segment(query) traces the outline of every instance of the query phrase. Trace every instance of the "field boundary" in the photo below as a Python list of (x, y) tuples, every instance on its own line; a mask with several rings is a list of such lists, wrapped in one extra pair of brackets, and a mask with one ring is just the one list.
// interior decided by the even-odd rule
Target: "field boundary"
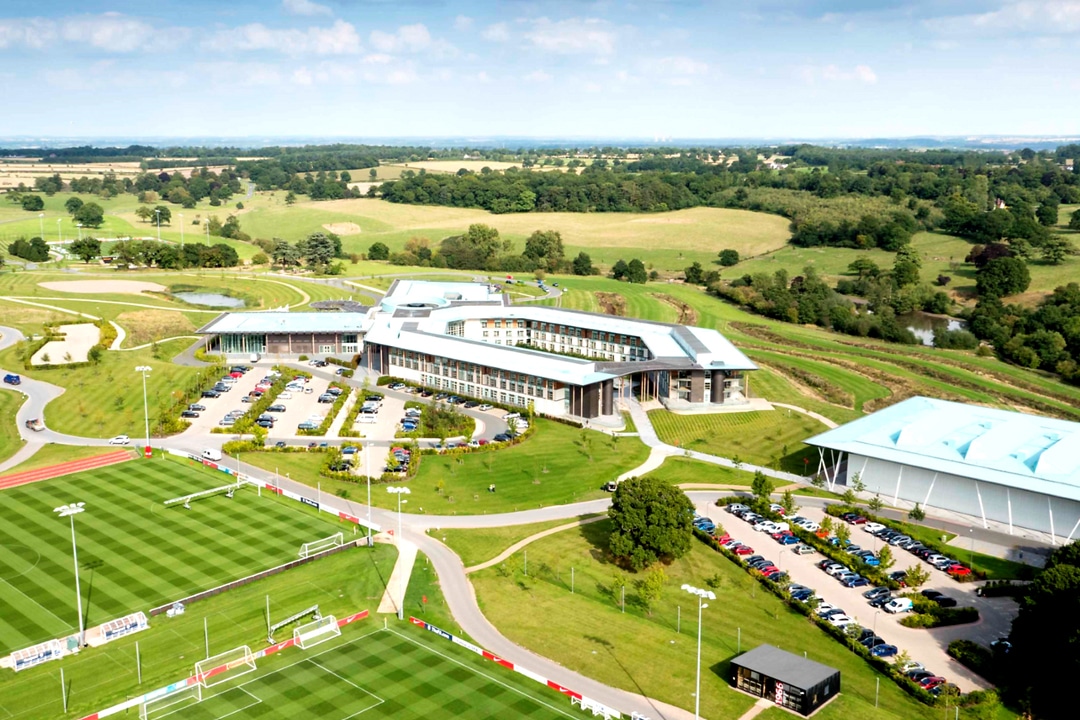
[[(121, 713), (145, 703), (185, 689), (199, 683), (199, 678), (193, 675), (184, 679), (141, 695), (100, 711), (84, 716), (79, 720), (95, 720)], [(295, 640), (291, 638), (252, 653), (256, 659), (266, 657), (295, 645)], [(368, 609), (337, 620), (340, 627), (368, 618), (369, 613)], [(207, 671), (204, 675), (209, 676), (230, 670), (230, 665), (223, 665)]]
[(471, 651), (510, 670), (518, 673), (548, 687), (557, 691), (570, 699), (572, 704), (576, 700), (583, 709), (591, 710), (594, 716), (601, 715), (606, 718), (623, 716), (618, 710), (608, 707), (577, 692), (548, 679), (541, 675), (500, 657), (468, 641), (456, 636), (421, 619), (411, 616), (408, 622), (431, 632), (456, 645)]
[(133, 453), (128, 450), (120, 450), (106, 453), (87, 458), (17, 473), (0, 478), (0, 490), (12, 488), (31, 483), (100, 468), (134, 459)]

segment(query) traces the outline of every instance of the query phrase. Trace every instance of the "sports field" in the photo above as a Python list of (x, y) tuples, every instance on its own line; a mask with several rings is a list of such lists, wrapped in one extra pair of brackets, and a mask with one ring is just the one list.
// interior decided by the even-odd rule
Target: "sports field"
[(188, 511), (180, 505), (167, 508), (161, 503), (170, 498), (226, 484), (226, 476), (167, 460), (131, 462), (2, 491), (0, 501), (0, 654), (77, 631), (70, 523), (52, 513), (54, 507), (73, 502), (86, 502), (85, 511), (75, 517), (83, 608), (87, 627), (184, 597), (295, 559), (301, 544), (334, 534), (339, 526), (281, 499), (257, 496), (254, 488), (245, 488), (230, 499), (221, 494), (194, 501)]
[(415, 639), (408, 634), (380, 628), (324, 651), (305, 651), (295, 648), (282, 652), (278, 662), (204, 691), (201, 702), (173, 705), (156, 714), (150, 705), (149, 719), (168, 717), (177, 720), (216, 720), (230, 718), (347, 720), (354, 717), (407, 719), (418, 718), (529, 718), (540, 720), (573, 716), (568, 699), (522, 678), (496, 665), (479, 666), (450, 643)]

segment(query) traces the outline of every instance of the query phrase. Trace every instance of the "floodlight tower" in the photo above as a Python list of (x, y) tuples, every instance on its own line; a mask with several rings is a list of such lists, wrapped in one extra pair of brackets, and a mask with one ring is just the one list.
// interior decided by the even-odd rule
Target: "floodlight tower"
[(146, 380), (147, 376), (153, 369), (149, 366), (143, 365), (135, 367), (135, 371), (141, 373), (142, 377), (144, 400), (144, 415), (146, 442), (145, 447), (148, 451), (150, 444), (148, 414), (148, 401), (146, 385)]
[(695, 720), (699, 720), (700, 716), (700, 696), (701, 662), (702, 622), (702, 610), (709, 606), (702, 601), (706, 599), (711, 600), (716, 600), (715, 593), (711, 591), (694, 587), (688, 584), (682, 584), (681, 589), (691, 594), (695, 595), (698, 599), (698, 623), (697, 656), (696, 686), (695, 697)]
[[(399, 553), (401, 552), (402, 535), (401, 508), (402, 503), (408, 500), (402, 501), (402, 495), (408, 495), (412, 493), (408, 487), (387, 487), (388, 492), (397, 496), (398, 533), (397, 538)], [(399, 619), (403, 619), (404, 600), (405, 592), (405, 573), (400, 573), (401, 595), (401, 600), (398, 606), (398, 615)]]
[(72, 538), (74, 568), (75, 572), (75, 585), (77, 600), (78, 621), (79, 633), (79, 647), (85, 646), (85, 637), (83, 621), (83, 615), (81, 603), (81, 595), (79, 581), (79, 571), (74, 520), (74, 516), (80, 513), (84, 512), (84, 502), (72, 503), (54, 508), (54, 512), (58, 513), (59, 517), (70, 517)]

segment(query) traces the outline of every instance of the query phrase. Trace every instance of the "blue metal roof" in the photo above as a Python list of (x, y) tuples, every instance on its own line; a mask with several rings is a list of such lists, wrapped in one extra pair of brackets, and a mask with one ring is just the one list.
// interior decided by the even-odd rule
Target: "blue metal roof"
[(1080, 423), (997, 409), (921, 397), (915, 397), (806, 440), (810, 445), (908, 465), (1058, 497), (1080, 500)]

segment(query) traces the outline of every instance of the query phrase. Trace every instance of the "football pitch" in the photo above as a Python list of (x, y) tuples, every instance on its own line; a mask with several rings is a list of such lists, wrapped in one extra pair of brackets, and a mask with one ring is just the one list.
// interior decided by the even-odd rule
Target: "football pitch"
[(192, 501), (189, 510), (180, 505), (164, 507), (165, 500), (226, 484), (229, 478), (178, 462), (156, 460), (139, 460), (2, 491), (0, 501), (0, 655), (78, 631), (70, 521), (55, 514), (52, 508), (72, 502), (85, 502), (85, 511), (75, 516), (81, 592), (86, 627), (91, 627), (139, 610), (145, 610), (296, 559), (300, 544), (328, 536), (341, 529), (340, 525), (281, 499), (257, 496), (255, 488), (245, 487), (230, 499), (223, 494)]
[(154, 704), (148, 705), (148, 720), (221, 720), (227, 717), (237, 720), (318, 718), (322, 720), (380, 720), (385, 717), (400, 720), (440, 718), (531, 718), (537, 720), (581, 717), (571, 712), (569, 699), (532, 681), (489, 663), (487, 668), (478, 664), (484, 662), (449, 643), (434, 645), (391, 630), (380, 629), (321, 652), (303, 651), (296, 647), (281, 653), (281, 661), (290, 658), (287, 664), (249, 674), (203, 691), (202, 702), (167, 704), (155, 713)]

